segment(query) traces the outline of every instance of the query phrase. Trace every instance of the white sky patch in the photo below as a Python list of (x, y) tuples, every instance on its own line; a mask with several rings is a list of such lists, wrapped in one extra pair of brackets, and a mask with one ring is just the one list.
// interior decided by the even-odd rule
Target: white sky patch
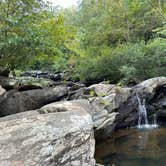
[(64, 8), (67, 8), (72, 6), (76, 6), (78, 1), (79, 0), (46, 0), (52, 3), (54, 7), (55, 6), (60, 6)]

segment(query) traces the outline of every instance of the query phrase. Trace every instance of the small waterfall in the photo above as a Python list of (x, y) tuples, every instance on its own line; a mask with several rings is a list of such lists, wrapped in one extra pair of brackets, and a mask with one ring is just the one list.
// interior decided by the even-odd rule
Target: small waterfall
[(138, 112), (139, 110), (138, 115), (139, 115), (138, 120), (138, 126), (136, 127), (141, 128), (156, 128), (158, 127), (157, 123), (157, 119), (155, 113), (154, 116), (153, 124), (149, 124), (148, 118), (147, 116), (147, 112), (145, 100), (145, 98), (142, 103), (141, 100), (139, 96), (138, 95), (137, 93), (136, 95), (138, 103)]
[(145, 104), (145, 100), (144, 99), (142, 104), (141, 101), (141, 100), (139, 96), (138, 95), (137, 93), (136, 95), (138, 103), (138, 109), (139, 113), (138, 111), (139, 116), (138, 121), (138, 128), (142, 128), (142, 124), (144, 126), (148, 126), (149, 124), (147, 116), (147, 112)]

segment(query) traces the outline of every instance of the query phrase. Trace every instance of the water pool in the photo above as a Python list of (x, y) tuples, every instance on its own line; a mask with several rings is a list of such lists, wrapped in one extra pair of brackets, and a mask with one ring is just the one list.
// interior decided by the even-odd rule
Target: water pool
[(135, 128), (127, 129), (120, 130), (114, 133), (110, 139), (105, 141), (101, 143), (97, 143), (96, 146), (96, 152), (95, 157), (98, 163), (102, 164), (106, 166), (166, 166), (166, 127), (158, 127), (160, 128), (142, 129), (144, 128), (140, 129)]

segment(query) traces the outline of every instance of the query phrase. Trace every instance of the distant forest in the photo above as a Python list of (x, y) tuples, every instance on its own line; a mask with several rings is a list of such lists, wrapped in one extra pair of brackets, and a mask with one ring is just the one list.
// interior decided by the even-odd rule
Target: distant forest
[(111, 83), (125, 84), (136, 83), (152, 77), (161, 76), (166, 76), (166, 0), (83, 0), (79, 2), (77, 7), (73, 7), (65, 9), (53, 6), (45, 1), (37, 0), (0, 0), (0, 68), (12, 71), (23, 71), (28, 69), (41, 70), (52, 72), (67, 72), (72, 81), (79, 81), (86, 84), (97, 83), (103, 81), (108, 81)]

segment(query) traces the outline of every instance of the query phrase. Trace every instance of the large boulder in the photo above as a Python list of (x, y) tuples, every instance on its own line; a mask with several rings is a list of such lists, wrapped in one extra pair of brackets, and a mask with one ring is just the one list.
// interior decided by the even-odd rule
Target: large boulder
[(156, 94), (158, 89), (161, 87), (166, 85), (166, 77), (154, 77), (156, 78), (152, 78), (144, 81), (134, 87), (134, 90), (138, 93), (139, 93), (140, 96), (146, 98), (146, 99), (150, 99)]
[(93, 125), (92, 120), (90, 114), (76, 106), (72, 110), (63, 112), (57, 112), (52, 110), (53, 105), (50, 106), (46, 106), (48, 110), (49, 107), (52, 109), (47, 111), (52, 113), (48, 113), (44, 112), (44, 114), (39, 114), (43, 108), (39, 111), (30, 111), (13, 115), (7, 116), (0, 119), (0, 165), (5, 166), (42, 166), (40, 165), (47, 166), (95, 166), (94, 153), (95, 147), (95, 143), (93, 129)]
[[(166, 77), (161, 77), (159, 78), (154, 78), (149, 80), (151, 83), (152, 81), (153, 79), (153, 83), (150, 90), (152, 90), (148, 93), (147, 98), (146, 100), (147, 102), (147, 108), (150, 120), (153, 121), (154, 117), (154, 113), (157, 119), (157, 122), (162, 125), (164, 123), (166, 123)], [(147, 94), (147, 93), (143, 93), (146, 94)], [(143, 91), (145, 92), (145, 90)]]
[(58, 86), (52, 89), (50, 88), (39, 89), (26, 91), (21, 92), (15, 91), (10, 91), (3, 95), (3, 99), (0, 103), (0, 116), (4, 116), (17, 113), (20, 112), (37, 109), (49, 103), (54, 102), (60, 100), (68, 94), (68, 88), (64, 86)]
[[(96, 139), (106, 137), (106, 130), (109, 129), (109, 133), (111, 133), (113, 130), (115, 126), (116, 115), (118, 115), (118, 113), (116, 112), (109, 113), (106, 109), (100, 109), (100, 106), (98, 105), (93, 105), (92, 103), (85, 99), (79, 99), (81, 100), (63, 101), (57, 102), (49, 104), (45, 106), (44, 106), (39, 110), (41, 114), (56, 112), (60, 112), (75, 111), (79, 110), (84, 112), (84, 111), (88, 112), (91, 116), (93, 120), (93, 124), (95, 132)], [(110, 131), (110, 129), (112, 126), (112, 131)], [(104, 131), (102, 134), (101, 131)], [(107, 133), (108, 135), (108, 132)]]
[(139, 84), (135, 86), (135, 90), (137, 90), (139, 94), (140, 93), (144, 93), (148, 94), (148, 93), (152, 95), (154, 95), (156, 93), (156, 89), (159, 87), (164, 86), (162, 85), (166, 85), (166, 77), (156, 77), (154, 78), (153, 78), (146, 80)]

